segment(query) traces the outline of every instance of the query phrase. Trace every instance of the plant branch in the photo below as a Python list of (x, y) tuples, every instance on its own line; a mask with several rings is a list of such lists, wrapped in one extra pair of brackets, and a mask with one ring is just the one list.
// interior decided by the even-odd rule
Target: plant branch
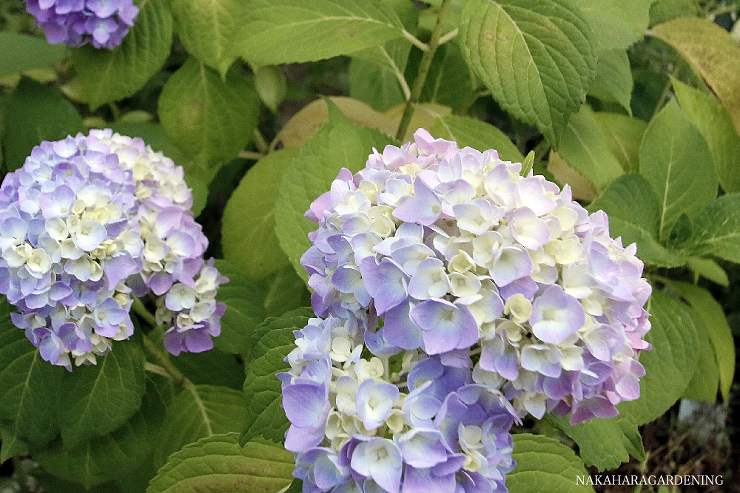
[(403, 140), (411, 120), (415, 107), (418, 103), (435, 54), (440, 45), (441, 33), (451, 0), (443, 0), (439, 10), (436, 24), (427, 47), (429, 48), (423, 53), (416, 78), (411, 92), (411, 96), (407, 101), (397, 132), (396, 137), (399, 141)]
[(132, 307), (135, 313), (140, 317), (152, 327), (156, 327), (158, 324), (156, 318), (144, 305), (140, 298), (136, 297), (133, 297)]

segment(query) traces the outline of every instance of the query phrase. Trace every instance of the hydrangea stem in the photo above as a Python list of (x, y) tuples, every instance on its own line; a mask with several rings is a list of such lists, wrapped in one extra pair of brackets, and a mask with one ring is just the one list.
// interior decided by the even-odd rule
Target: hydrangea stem
[(148, 337), (144, 333), (143, 337), (144, 345), (146, 351), (154, 360), (158, 368), (154, 373), (163, 374), (158, 370), (163, 369), (175, 384), (186, 388), (193, 385), (169, 359), (167, 355), (163, 352), (162, 348), (156, 344)]
[(156, 327), (158, 325), (155, 316), (146, 308), (141, 300), (137, 297), (133, 297), (132, 307), (135, 313), (140, 317), (148, 324), (152, 327)]
[[(451, 0), (443, 0), (440, 6), (435, 27), (431, 35), (431, 39), (427, 45), (427, 49), (423, 52), (416, 78), (412, 88), (410, 97), (407, 101), (396, 135), (396, 140), (403, 141), (415, 109), (415, 107), (418, 103), (435, 54), (443, 38), (441, 33)], [(444, 40), (450, 37), (445, 35)]]

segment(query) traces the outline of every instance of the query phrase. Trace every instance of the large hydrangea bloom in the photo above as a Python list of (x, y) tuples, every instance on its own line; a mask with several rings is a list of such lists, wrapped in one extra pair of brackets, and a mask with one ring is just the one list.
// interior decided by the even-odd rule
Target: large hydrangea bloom
[(571, 422), (617, 415), (616, 403), (639, 397), (639, 377), (645, 373), (637, 358), (639, 351), (650, 348), (643, 338), (650, 326), (644, 306), (652, 290), (642, 275), (643, 263), (635, 257), (636, 245), (623, 247), (621, 240), (609, 238), (608, 218), (602, 211), (591, 214), (573, 200), (568, 186), (561, 188), (532, 173), (521, 177), (521, 164), (502, 161), (495, 150), (458, 149), (456, 143), (432, 138), (427, 131), (418, 130), (414, 142), (373, 153), (359, 174), (343, 169), (328, 191), (315, 201), (306, 215), (320, 226), (310, 237), (313, 245), (300, 260), (309, 273), (313, 307), (317, 316), (350, 320), (357, 325), (368, 351), (381, 359), (407, 350), (426, 354), (446, 368), (470, 370), (474, 384), (503, 392), (522, 417), (528, 412), (539, 418), (548, 410), (571, 415)]
[(153, 152), (141, 139), (122, 136), (108, 129), (93, 131), (35, 147), (22, 168), (7, 175), (0, 187), (0, 290), (19, 311), (11, 315), (13, 321), (39, 349), (43, 359), (71, 369), (73, 359), (77, 365), (96, 362), (96, 358), (110, 351), (113, 341), (129, 338), (135, 329), (129, 314), (133, 296), (143, 296), (150, 292), (158, 297), (156, 315), (158, 323), (172, 326), (164, 335), (164, 346), (174, 354), (184, 351), (200, 352), (213, 347), (212, 337), (220, 334), (219, 320), (226, 307), (214, 299), (218, 286), (227, 281), (203, 256), (208, 242), (191, 212), (192, 196), (183, 178), (183, 169), (161, 154)]
[(87, 44), (92, 44), (96, 48), (112, 49), (119, 45), (128, 32), (140, 10), (134, 5), (133, 0), (25, 0), (27, 11), (35, 17), (39, 26), (44, 29), (48, 42), (53, 44), (64, 43), (70, 46), (77, 47)]
[(286, 448), (296, 454), (295, 476), (303, 480), (303, 492), (404, 492), (455, 491), (458, 484), (467, 492), (505, 492), (505, 475), (515, 466), (512, 459), (513, 441), (509, 430), (518, 416), (500, 391), (474, 383), (471, 369), (444, 366), (438, 357), (426, 355), (417, 350), (410, 350), (394, 358), (380, 358), (364, 352), (362, 329), (354, 318), (329, 317), (311, 319), (305, 328), (296, 332), (296, 347), (287, 358), (292, 370), (277, 376), (282, 380), (284, 409), (291, 425), (286, 435)]

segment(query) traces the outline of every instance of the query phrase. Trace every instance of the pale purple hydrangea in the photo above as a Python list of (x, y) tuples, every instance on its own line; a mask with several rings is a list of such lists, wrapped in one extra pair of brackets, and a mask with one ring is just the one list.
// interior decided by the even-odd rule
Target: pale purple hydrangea
[(48, 42), (53, 44), (64, 43), (73, 47), (77, 47), (87, 44), (92, 44), (96, 48), (113, 49), (121, 44), (122, 39), (126, 36), (133, 25), (139, 11), (132, 0), (25, 0), (27, 11), (36, 18), (37, 24), (44, 29)]
[(494, 149), (482, 152), (437, 138), (420, 128), (414, 142), (373, 153), (357, 175), (343, 168), (330, 189), (312, 204), (306, 216), (320, 225), (310, 236), (313, 246), (301, 257), (313, 290), (312, 303), (316, 316), (352, 320), (369, 352), (383, 359), (407, 350), (427, 354), (446, 367), (470, 370), (473, 384), (504, 393), (521, 416), (530, 413), (539, 419), (548, 411), (571, 415), (571, 422), (617, 415), (616, 403), (639, 397), (639, 379), (645, 371), (637, 360), (638, 352), (651, 346), (642, 339), (651, 326), (644, 307), (652, 288), (642, 276), (643, 264), (635, 255), (636, 245), (623, 247), (620, 239), (610, 239), (607, 215), (601, 211), (591, 214), (573, 200), (568, 185), (562, 189), (538, 175), (520, 176), (521, 164), (502, 161)]
[(354, 318), (342, 319), (330, 316), (325, 319), (311, 319), (306, 327), (296, 333), (296, 347), (287, 357), (291, 370), (278, 376), (282, 382), (284, 408), (291, 425), (286, 435), (286, 448), (295, 453), (297, 466), (294, 475), (303, 481), (303, 492), (350, 492), (375, 491), (425, 493), (429, 491), (454, 491), (459, 483), (468, 492), (505, 492), (505, 475), (514, 468), (511, 426), (519, 417), (500, 391), (474, 383), (471, 369), (446, 366), (437, 358), (412, 349), (389, 359), (363, 353), (363, 332)]
[(227, 281), (203, 256), (208, 242), (191, 213), (192, 197), (183, 178), (183, 170), (160, 153), (155, 153), (140, 139), (121, 136), (107, 129), (36, 146), (22, 168), (5, 176), (0, 190), (0, 291), (19, 311), (11, 315), (15, 325), (26, 330), (26, 335), (39, 349), (43, 359), (71, 369), (73, 360), (77, 365), (96, 362), (96, 357), (109, 353), (113, 341), (130, 338), (134, 329), (129, 313), (134, 296), (141, 297), (151, 292), (156, 298), (158, 324), (172, 326), (164, 335), (164, 346), (174, 354), (184, 351), (200, 352), (213, 347), (212, 337), (220, 334), (219, 319), (226, 307), (214, 299), (218, 286)]

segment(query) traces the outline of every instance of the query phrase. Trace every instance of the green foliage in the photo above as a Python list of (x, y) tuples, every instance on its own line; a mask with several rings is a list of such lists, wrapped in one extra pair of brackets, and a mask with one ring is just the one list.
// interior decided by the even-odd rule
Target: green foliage
[(184, 491), (200, 491), (204, 488), (213, 493), (251, 493), (257, 491), (276, 493), (287, 487), (292, 482), (293, 455), (278, 445), (255, 441), (239, 446), (237, 434), (221, 434), (202, 439), (185, 447), (180, 451), (172, 455), (166, 466), (162, 468), (147, 489), (147, 493), (172, 493)]
[(38, 37), (14, 32), (2, 31), (0, 35), (0, 45), (3, 49), (0, 53), (0, 76), (19, 73), (38, 68), (44, 68), (62, 61), (67, 53), (62, 45), (51, 45)]

